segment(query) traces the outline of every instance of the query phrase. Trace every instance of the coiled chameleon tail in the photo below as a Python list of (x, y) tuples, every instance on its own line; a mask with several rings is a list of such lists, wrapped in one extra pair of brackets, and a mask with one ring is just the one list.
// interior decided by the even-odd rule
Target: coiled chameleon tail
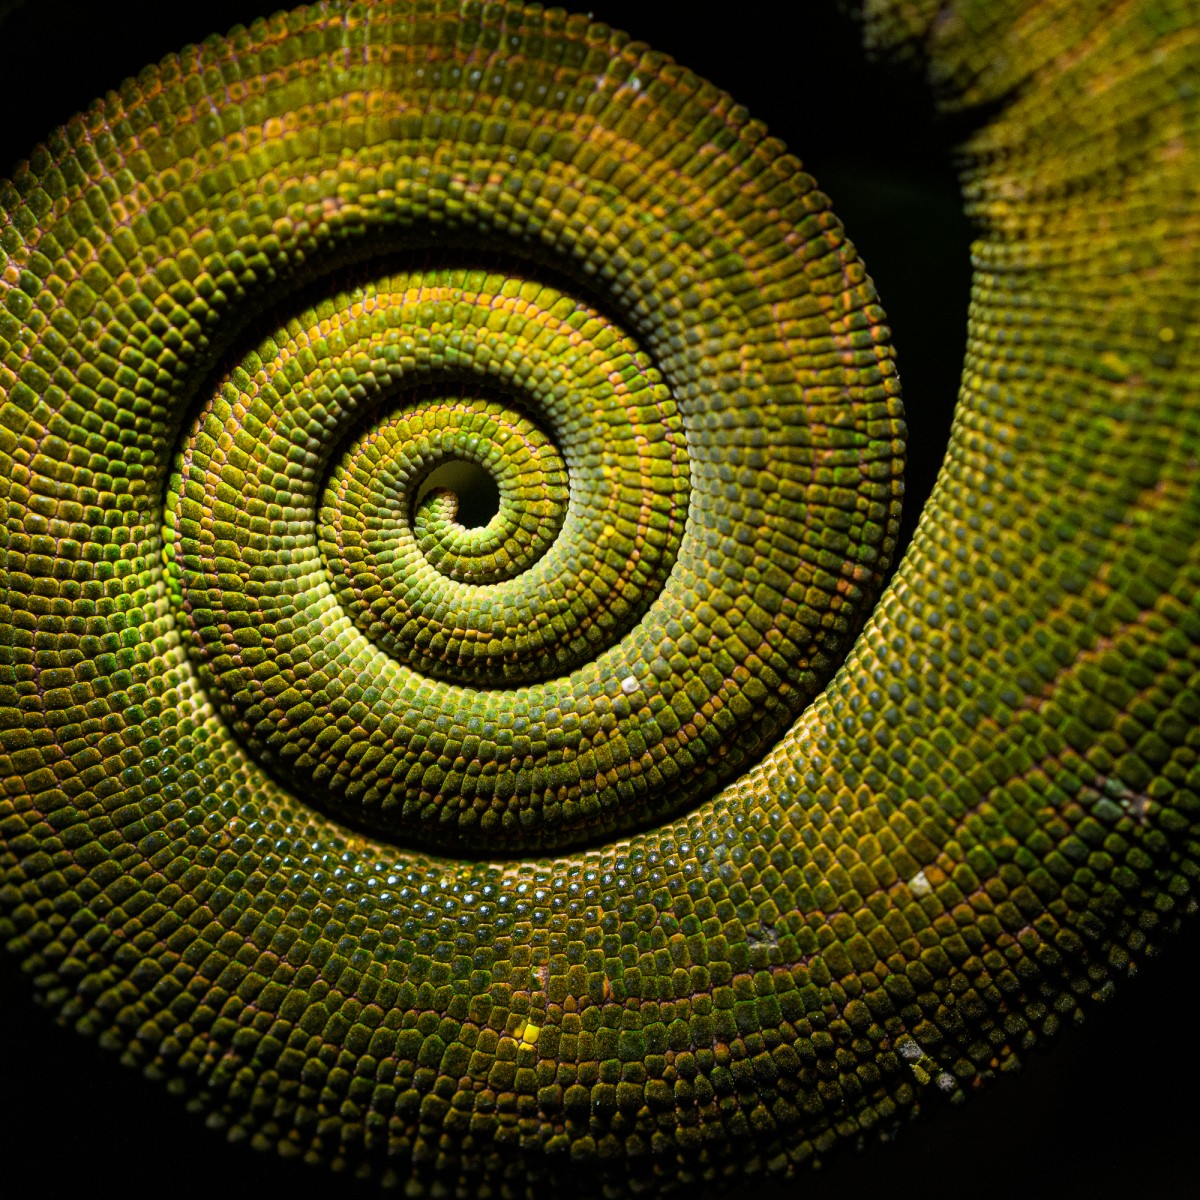
[[(164, 61), (57, 133), (0, 192), (0, 486), (8, 489), (0, 685), (5, 925), (53, 1006), (151, 1072), (185, 1083), (222, 1120), (265, 1145), (364, 1168), (421, 1190), (536, 1192), (586, 1163), (585, 1185), (673, 1189), (734, 1172), (784, 1175), (833, 1143), (985, 1079), (1123, 969), (1193, 889), (1200, 497), (1195, 337), (1200, 286), (1196, 5), (1052, 3), (867, 5), (868, 37), (921, 48), (947, 107), (994, 113), (964, 147), (966, 199), (980, 230), (963, 396), (939, 485), (895, 580), (872, 608), (895, 538), (903, 432), (891, 352), (876, 295), (823, 197), (781, 146), (717, 89), (606, 26), (530, 6), (398, 1), (302, 8)], [(468, 528), (445, 481), (447, 466), (493, 480), (495, 513)]]

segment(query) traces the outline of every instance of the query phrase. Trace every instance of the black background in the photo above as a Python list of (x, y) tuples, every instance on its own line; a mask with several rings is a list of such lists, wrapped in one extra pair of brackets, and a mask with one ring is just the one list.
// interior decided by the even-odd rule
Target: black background
[[(594, 15), (665, 51), (732, 93), (795, 151), (831, 197), (878, 286), (894, 332), (910, 425), (910, 460), (903, 537), (910, 536), (945, 448), (964, 344), (969, 280), (969, 227), (962, 215), (949, 158), (950, 132), (934, 124), (920, 80), (864, 61), (853, 28), (820, 0), (726, 2), (707, 17), (696, 3), (595, 1)], [(1195, 1087), (1200, 1076), (1200, 1040), (1195, 1036), (1200, 930), (1194, 920), (1105, 1005), (1092, 1007), (1084, 1028), (1064, 1031), (1049, 1054), (1033, 1053), (1020, 1074), (956, 1109), (950, 1108), (857, 1156), (841, 1150), (825, 1170), (791, 1189), (815, 1200), (885, 1192), (896, 1199), (954, 1192), (973, 1197), (1191, 1197), (1200, 1174)], [(313, 1190), (331, 1198), (371, 1190), (228, 1144), (160, 1088), (125, 1070), (92, 1043), (60, 1028), (31, 1001), (31, 990), (12, 957), (0, 957), (0, 1178), (7, 1193), (53, 1198), (130, 1186), (182, 1200), (193, 1197), (265, 1197)], [(83, 5), (66, 0), (0, 1), (0, 175), (8, 173), (41, 136), (119, 80), (185, 44), (277, 7), (254, 0), (168, 5), (114, 0)]]

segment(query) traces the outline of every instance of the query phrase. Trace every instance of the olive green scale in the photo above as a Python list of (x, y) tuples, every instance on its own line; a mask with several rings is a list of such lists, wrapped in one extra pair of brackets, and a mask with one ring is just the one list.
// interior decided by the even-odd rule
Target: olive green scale
[[(0, 190), (0, 488), (5, 498), (0, 666), (0, 921), (48, 1004), (148, 1073), (188, 1092), (234, 1135), (430, 1194), (539, 1196), (549, 1187), (622, 1195), (792, 1173), (830, 1148), (980, 1085), (1112, 985), (1193, 902), (1200, 789), (1200, 405), (1200, 12), (1194, 0), (1143, 0), (1095, 14), (1069, 0), (898, 0), (864, 5), (867, 41), (917, 59), (949, 111), (990, 114), (962, 146), (964, 197), (979, 232), (962, 394), (942, 472), (911, 547), (885, 591), (903, 489), (904, 423), (890, 338), (873, 287), (814, 180), (730, 97), (623, 34), (562, 10), (470, 0), (332, 1), (276, 16), (166, 59), (58, 130)], [(499, 508), (470, 528), (435, 472), (459, 462), (492, 476)]]

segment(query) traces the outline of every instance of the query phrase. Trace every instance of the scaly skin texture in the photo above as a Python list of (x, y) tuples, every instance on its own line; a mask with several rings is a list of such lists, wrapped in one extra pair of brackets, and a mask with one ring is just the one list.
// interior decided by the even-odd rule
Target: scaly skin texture
[[(584, 22), (563, 22), (560, 68), (594, 106), (616, 93), (545, 171), (556, 144), (525, 128), (570, 112), (570, 86), (535, 118), (513, 111), (436, 157), (447, 140), (419, 123), (483, 103), (460, 87), (391, 121), (413, 66), (371, 72), (362, 95), (354, 13), (335, 6), (262, 26), (165, 67), (52, 142), (2, 196), (8, 482), (4, 898), (16, 942), (48, 1000), (136, 1060), (187, 1084), (261, 1142), (476, 1195), (480, 1182), (518, 1194), (587, 1163), (587, 1185), (662, 1189), (736, 1171), (782, 1174), (919, 1103), (922, 1091), (973, 1087), (1102, 988), (1190, 896), (1195, 798), (1195, 6), (1113, 5), (1078, 28), (1071, 4), (868, 11), (870, 36), (916, 43), (951, 108), (995, 105), (999, 113), (968, 142), (963, 180), (978, 224), (972, 337), (947, 465), (915, 542), (840, 672), (762, 759), (710, 799), (703, 793), (767, 742), (781, 711), (804, 707), (856, 631), (894, 522), (897, 414), (888, 352), (869, 284), (808, 181), (714, 91), (675, 116), (669, 170), (642, 155), (658, 128), (635, 106), (693, 92), (696, 83)], [(529, 735), (521, 766), (557, 788), (494, 787), (464, 821), (453, 759), (388, 807), (355, 746), (392, 753), (369, 723), (385, 696), (332, 695), (334, 666), (373, 680), (392, 668), (393, 636), (353, 610), (379, 598), (340, 577), (348, 531), (379, 515), (340, 482), (401, 413), (516, 402), (571, 465), (571, 418), (479, 351), (494, 318), (530, 358), (558, 303), (515, 305), (571, 290), (658, 372), (686, 435), (686, 517), (652, 644), (710, 666), (741, 642), (745, 665), (688, 683), (672, 655), (603, 643), (596, 680), (613, 683), (577, 748), (645, 720), (664, 735), (657, 759), (639, 726), (628, 775), (564, 770), (563, 748)], [(331, 327), (359, 320), (371, 295), (413, 294), (433, 324), (376, 361)], [(468, 252), (504, 253), (521, 283), (449, 276), (429, 242), (461, 230)], [(691, 776), (694, 791), (631, 784), (633, 761), (664, 772), (706, 741), (720, 757)], [(304, 378), (309, 424), (287, 426), (288, 370), (323, 339)], [(466, 729), (461, 776), (508, 740)], [(317, 55), (328, 95), (286, 77)], [(527, 857), (564, 834), (586, 848), (562, 859)], [(319, 595), (300, 604), (287, 588), (309, 563)], [(458, 861), (497, 836), (508, 862)], [(322, 743), (322, 698), (348, 747)], [(481, 36), (469, 20), (447, 22), (461, 48)], [(526, 45), (508, 83), (538, 78)], [(609, 836), (684, 806), (648, 834)], [(438, 539), (471, 541), (429, 508)], [(386, 273), (345, 262), (394, 252)], [(389, 146), (371, 171), (372, 138), (414, 139)], [(664, 732), (664, 704), (694, 707)]]

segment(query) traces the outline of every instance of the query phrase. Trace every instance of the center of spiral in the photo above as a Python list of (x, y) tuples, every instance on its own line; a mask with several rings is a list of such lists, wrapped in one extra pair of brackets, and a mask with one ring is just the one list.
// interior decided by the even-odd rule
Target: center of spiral
[(565, 532), (566, 545), (556, 547), (570, 508), (567, 463), (550, 437), (508, 397), (481, 398), (468, 388), (453, 392), (418, 394), (382, 420), (373, 419), (333, 465), (318, 516), (318, 538), (330, 578), (342, 606), (362, 631), (399, 661), (422, 672), (454, 682), (476, 679), (502, 684), (543, 673), (552, 649), (547, 632), (562, 615), (551, 597), (541, 613), (533, 611), (526, 597), (559, 573), (580, 521)]
[(453, 496), (455, 521), (466, 529), (474, 529), (488, 525), (500, 510), (500, 492), (495, 480), (489, 472), (474, 463), (459, 459), (454, 459), (441, 464), (430, 472), (421, 486), (417, 498), (418, 506), (431, 491), (441, 490)]

